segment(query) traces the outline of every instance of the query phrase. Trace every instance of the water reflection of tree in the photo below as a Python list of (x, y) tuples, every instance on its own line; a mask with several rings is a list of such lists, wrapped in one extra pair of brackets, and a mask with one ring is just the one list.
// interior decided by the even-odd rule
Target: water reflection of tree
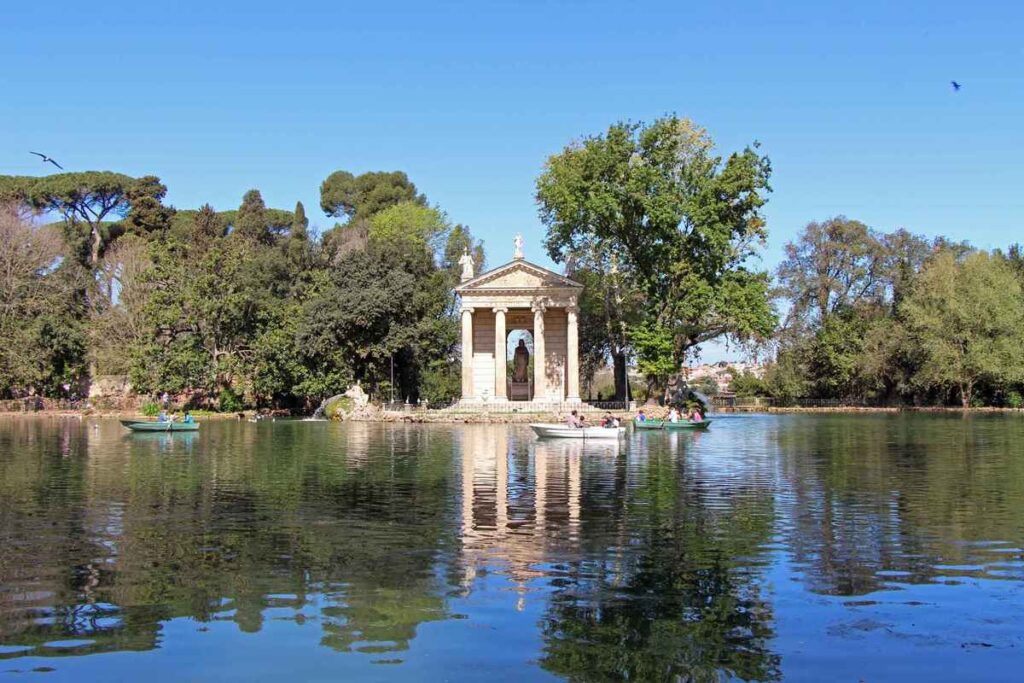
[[(748, 680), (776, 680), (779, 676), (779, 658), (770, 651), (772, 612), (760, 593), (758, 571), (760, 548), (771, 538), (771, 492), (737, 490), (730, 505), (710, 504), (704, 493), (672, 455), (650, 456), (644, 481), (628, 483), (623, 460), (614, 481), (616, 507), (586, 504), (580, 540), (592, 550), (587, 559), (571, 563), (566, 577), (553, 595), (542, 626), (546, 645), (542, 666), (574, 680), (719, 681), (725, 674)], [(599, 546), (602, 539), (618, 539), (614, 554)]]
[[(864, 595), (884, 588), (893, 581), (923, 583), (953, 574), (984, 575), (984, 565), (1006, 560), (987, 546), (988, 541), (1021, 542), (1021, 508), (1011, 502), (1024, 498), (1024, 460), (1007, 454), (1019, 453), (1024, 426), (1012, 418), (906, 415), (902, 416), (839, 416), (795, 418), (774, 435), (786, 484), (784, 517), (788, 520), (788, 544), (812, 591), (835, 595)], [(951, 569), (949, 565), (974, 565), (979, 569)]]
[[(84, 454), (88, 433), (79, 429), (71, 438), (83, 453), (66, 458), (52, 453), (54, 436), (41, 427), (39, 448), (13, 448), (11, 460), (0, 461), (0, 493), (25, 490), (0, 502), (0, 538), (29, 544), (0, 555), (0, 585), (19, 588), (32, 582), (31, 573), (44, 574), (45, 581), (36, 581), (38, 612), (26, 613), (24, 597), (0, 590), (0, 605), (0, 631), (7, 641), (31, 646), (58, 639), (88, 636), (94, 644), (69, 650), (67, 654), (155, 647), (162, 620), (186, 616), (201, 621), (232, 619), (245, 632), (259, 631), (268, 614), (301, 621), (313, 615), (323, 623), (323, 644), (345, 650), (358, 640), (372, 650), (405, 649), (420, 623), (446, 616), (443, 582), (435, 576), (436, 553), (451, 525), (451, 438), (418, 430), (393, 430), (338, 447), (342, 435), (283, 426), (279, 435), (227, 424), (221, 431), (209, 430), (186, 458), (155, 452), (158, 443), (128, 440), (114, 462), (89, 462)], [(22, 525), (47, 532), (43, 540), (36, 542)], [(388, 457), (367, 457), (371, 448), (388, 448)]]

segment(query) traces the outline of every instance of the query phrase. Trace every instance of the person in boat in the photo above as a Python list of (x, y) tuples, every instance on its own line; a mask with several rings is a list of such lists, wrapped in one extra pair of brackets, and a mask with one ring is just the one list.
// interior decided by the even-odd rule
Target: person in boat
[(168, 422), (168, 416), (165, 410), (161, 409), (159, 412), (158, 417), (158, 422)]
[(195, 421), (194, 420), (190, 413), (186, 411), (183, 418), (182, 422), (186, 424), (191, 424)]
[(647, 421), (647, 417), (643, 409), (641, 409), (635, 418), (635, 422), (642, 423)]
[(668, 416), (668, 421), (671, 423), (677, 423), (680, 419), (680, 414), (674, 406), (670, 410)]
[(615, 427), (618, 425), (616, 423), (617, 421), (609, 411), (603, 418), (601, 422), (601, 426), (607, 428)]
[(694, 407), (689, 416), (689, 421), (693, 423), (700, 423), (704, 421), (703, 415), (702, 415), (699, 407)]
[(578, 410), (572, 410), (566, 421), (566, 426), (572, 428), (579, 428), (583, 427), (582, 419), (578, 414)]

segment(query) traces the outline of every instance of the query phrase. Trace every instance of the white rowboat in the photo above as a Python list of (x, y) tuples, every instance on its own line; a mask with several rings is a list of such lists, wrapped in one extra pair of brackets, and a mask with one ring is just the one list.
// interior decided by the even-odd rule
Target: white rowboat
[(622, 427), (614, 428), (609, 428), (597, 426), (581, 428), (568, 427), (564, 424), (548, 424), (534, 423), (529, 425), (539, 437), (544, 438), (604, 439), (616, 439), (624, 435), (626, 430)]

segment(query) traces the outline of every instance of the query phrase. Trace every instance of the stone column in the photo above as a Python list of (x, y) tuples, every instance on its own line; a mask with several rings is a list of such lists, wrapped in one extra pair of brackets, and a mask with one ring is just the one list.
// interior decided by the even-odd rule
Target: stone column
[(533, 331), (534, 343), (534, 401), (548, 401), (545, 359), (545, 333), (544, 320), (545, 306), (541, 303), (535, 303), (532, 308), (534, 313), (534, 327)]
[(578, 323), (578, 309), (574, 304), (566, 308), (567, 316), (567, 402), (580, 402), (579, 373), (579, 346)]
[(462, 384), (462, 400), (470, 400), (474, 398), (473, 368), (473, 309), (467, 307), (462, 309), (462, 370), (461, 374)]
[(494, 379), (495, 385), (493, 394), (496, 401), (507, 401), (507, 363), (506, 316), (507, 308), (494, 308), (495, 322), (494, 367)]

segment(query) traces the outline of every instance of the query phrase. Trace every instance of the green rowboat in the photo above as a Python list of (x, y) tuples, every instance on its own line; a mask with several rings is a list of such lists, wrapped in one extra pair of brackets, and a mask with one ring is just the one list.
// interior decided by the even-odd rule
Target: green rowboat
[(664, 425), (665, 428), (671, 430), (707, 430), (712, 420), (705, 420), (701, 422), (696, 422), (682, 421), (673, 423), (667, 421)]
[(175, 422), (167, 421), (163, 422), (146, 420), (121, 420), (121, 424), (125, 427), (134, 432), (193, 432), (199, 429), (199, 422)]
[(664, 421), (655, 419), (648, 419), (645, 421), (634, 421), (635, 428), (639, 430), (658, 430), (663, 429), (665, 425)]

